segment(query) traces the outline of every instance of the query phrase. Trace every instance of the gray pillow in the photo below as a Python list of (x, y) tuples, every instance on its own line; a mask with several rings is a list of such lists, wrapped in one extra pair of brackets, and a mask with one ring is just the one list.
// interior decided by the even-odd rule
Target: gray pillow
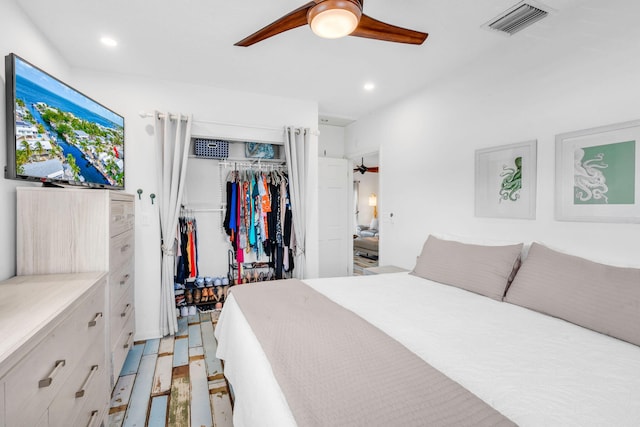
[(518, 267), (523, 244), (503, 246), (491, 246), (468, 244), (452, 241), (439, 239), (431, 235), (425, 243), (414, 269), (410, 274), (445, 284), (454, 286), (501, 301), (514, 271)]
[(616, 267), (597, 263), (581, 258), (555, 251), (537, 243), (533, 243), (527, 257), (524, 261), (506, 295), (505, 301), (562, 319), (595, 331), (635, 344), (640, 346), (640, 269)]

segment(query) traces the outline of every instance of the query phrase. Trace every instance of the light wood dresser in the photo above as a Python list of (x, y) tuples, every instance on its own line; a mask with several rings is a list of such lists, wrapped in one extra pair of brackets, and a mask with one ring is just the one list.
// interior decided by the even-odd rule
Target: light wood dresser
[(123, 192), (94, 189), (63, 189), (35, 187), (18, 187), (17, 192), (17, 275), (107, 271), (107, 291), (106, 330), (110, 364), (109, 370), (110, 386), (114, 386), (129, 349), (133, 342), (135, 330), (134, 307), (134, 196)]
[(106, 416), (110, 395), (106, 341), (106, 323), (104, 314), (106, 307), (106, 274), (102, 272), (88, 273), (26, 276), (17, 276), (0, 283), (0, 395), (0, 427), (27, 426), (88, 426), (97, 427)]

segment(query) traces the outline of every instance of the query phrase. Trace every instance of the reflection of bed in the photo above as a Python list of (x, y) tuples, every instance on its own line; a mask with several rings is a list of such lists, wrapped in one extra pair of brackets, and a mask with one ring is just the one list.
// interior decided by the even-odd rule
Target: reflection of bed
[[(640, 346), (516, 305), (501, 301), (501, 297), (477, 295), (478, 288), (468, 291), (493, 273), (484, 255), (465, 265), (464, 259), (439, 249), (438, 265), (451, 263), (435, 272), (458, 281), (450, 286), (405, 273), (339, 278), (304, 280), (310, 287), (363, 318), (399, 342), (426, 362), (452, 379), (520, 426), (635, 426), (640, 425)], [(269, 361), (232, 291), (225, 305), (216, 330), (219, 357), (225, 360), (225, 374), (235, 391), (234, 426), (294, 426), (296, 421)], [(340, 371), (341, 361), (339, 357), (332, 361), (339, 375), (335, 378), (328, 374), (327, 383), (310, 385), (328, 392), (350, 381), (348, 373)], [(514, 300), (526, 306), (521, 291), (533, 268), (524, 269), (529, 261), (525, 260), (509, 292), (514, 292)], [(562, 272), (554, 268), (533, 276), (544, 293), (544, 276), (563, 278)], [(463, 270), (473, 271), (478, 282), (466, 283)], [(422, 268), (416, 264), (415, 274), (432, 273), (434, 267)], [(636, 311), (640, 298), (635, 293), (629, 304)], [(611, 291), (623, 293), (618, 283), (609, 283)], [(638, 322), (627, 325), (632, 334), (636, 333)], [(617, 275), (606, 273), (607, 280), (617, 281)], [(577, 305), (584, 299), (582, 294), (572, 299)], [(384, 390), (384, 375), (372, 373), (380, 376), (380, 388)], [(631, 275), (637, 289), (637, 273), (632, 270)], [(291, 325), (297, 325), (302, 319), (291, 319)], [(561, 292), (553, 298), (562, 299)], [(534, 266), (535, 252), (530, 265)]]
[(372, 237), (356, 237), (353, 242), (354, 248), (354, 253), (361, 256), (372, 259), (378, 259), (378, 254), (379, 238), (377, 235)]

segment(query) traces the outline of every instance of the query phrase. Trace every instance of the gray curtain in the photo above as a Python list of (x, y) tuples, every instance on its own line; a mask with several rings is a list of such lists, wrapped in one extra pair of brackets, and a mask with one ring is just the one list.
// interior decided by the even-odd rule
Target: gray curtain
[(174, 280), (177, 228), (184, 185), (191, 133), (192, 117), (179, 114), (161, 113), (156, 111), (154, 115), (155, 129), (158, 157), (158, 191), (157, 200), (160, 217), (161, 239), (161, 295), (160, 330), (163, 336), (176, 334), (177, 324), (175, 307)]
[(307, 190), (308, 155), (307, 150), (310, 138), (310, 130), (306, 128), (285, 127), (284, 147), (288, 170), (289, 180), (289, 195), (292, 209), (293, 227), (293, 233), (295, 237), (296, 245), (294, 249), (295, 260), (294, 277), (301, 279), (305, 277), (305, 268), (306, 258), (305, 254), (306, 234), (306, 202)]

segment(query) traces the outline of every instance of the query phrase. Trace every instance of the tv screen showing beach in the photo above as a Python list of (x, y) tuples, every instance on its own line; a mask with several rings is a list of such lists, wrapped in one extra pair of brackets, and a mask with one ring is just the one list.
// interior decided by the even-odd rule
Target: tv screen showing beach
[(103, 187), (124, 188), (124, 118), (37, 68), (15, 55), (10, 55), (13, 59), (14, 81), (14, 103), (15, 124), (13, 131), (15, 138), (15, 178), (38, 179), (44, 182), (66, 182), (72, 184)]

